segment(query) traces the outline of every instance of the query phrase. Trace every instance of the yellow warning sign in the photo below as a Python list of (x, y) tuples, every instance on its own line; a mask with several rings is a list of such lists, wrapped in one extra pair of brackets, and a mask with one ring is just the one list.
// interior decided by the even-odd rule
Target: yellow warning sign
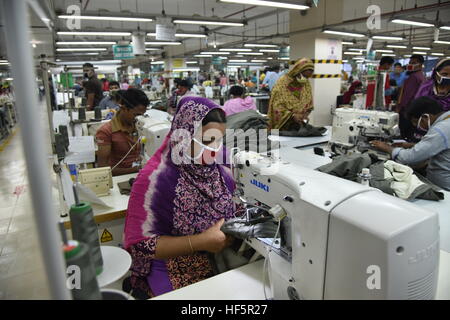
[(113, 240), (113, 237), (111, 233), (106, 229), (105, 228), (101, 236), (101, 243), (108, 242)]

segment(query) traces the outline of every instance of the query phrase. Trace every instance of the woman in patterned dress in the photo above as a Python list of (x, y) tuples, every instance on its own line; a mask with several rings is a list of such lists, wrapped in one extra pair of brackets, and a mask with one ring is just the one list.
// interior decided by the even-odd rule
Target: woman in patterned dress
[(303, 58), (296, 62), (292, 69), (286, 74), (279, 78), (272, 90), (268, 115), (270, 119), (269, 125), (271, 129), (278, 129), (284, 131), (297, 131), (306, 119), (308, 120), (309, 115), (313, 109), (313, 100), (312, 89), (308, 79), (311, 77), (314, 71), (314, 63), (309, 59)]
[(219, 252), (231, 244), (232, 239), (219, 230), (224, 221), (234, 217), (235, 207), (232, 201), (232, 194), (235, 187), (229, 168), (215, 162), (216, 154), (222, 146), (222, 139), (225, 129), (225, 114), (220, 107), (208, 99), (199, 97), (185, 97), (180, 102), (180, 106), (174, 118), (171, 130), (162, 146), (140, 172), (132, 187), (126, 218), (124, 234), (124, 245), (132, 257), (132, 274), (130, 284), (135, 297), (153, 297), (188, 285), (210, 277), (214, 272), (207, 254)]

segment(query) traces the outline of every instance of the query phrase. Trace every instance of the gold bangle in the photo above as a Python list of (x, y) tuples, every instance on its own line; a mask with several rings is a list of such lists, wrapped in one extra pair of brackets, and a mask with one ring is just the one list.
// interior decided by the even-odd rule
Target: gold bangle
[(189, 241), (190, 247), (192, 251), (193, 254), (194, 252), (194, 251), (191, 241), (189, 234), (188, 236), (187, 236)]

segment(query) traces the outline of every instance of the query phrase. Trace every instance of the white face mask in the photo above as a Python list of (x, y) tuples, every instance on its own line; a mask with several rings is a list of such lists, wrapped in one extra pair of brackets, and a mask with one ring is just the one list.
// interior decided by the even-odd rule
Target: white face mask
[[(417, 127), (417, 129), (427, 132), (428, 132), (431, 126), (430, 117), (430, 115), (428, 114), (424, 114), (419, 118), (418, 122)], [(425, 118), (425, 115), (428, 119), (428, 128), (426, 129), (421, 127), (421, 121), (424, 116)]]
[(450, 85), (450, 79), (449, 77), (445, 77), (440, 74), (438, 71), (437, 74), (438, 75), (440, 79), (436, 79), (437, 83), (444, 86)]
[(197, 156), (193, 157), (187, 156), (192, 160), (196, 160), (200, 159), (203, 155), (204, 151), (206, 150), (217, 153), (222, 149), (223, 144), (222, 140), (219, 140), (218, 143), (218, 147), (216, 148), (210, 147), (197, 140), (196, 138), (193, 138), (193, 142), (194, 141), (201, 146), (201, 150)]

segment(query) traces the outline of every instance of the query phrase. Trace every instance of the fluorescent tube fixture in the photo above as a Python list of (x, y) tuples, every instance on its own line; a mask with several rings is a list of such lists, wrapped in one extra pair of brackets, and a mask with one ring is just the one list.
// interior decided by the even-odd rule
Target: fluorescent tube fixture
[(199, 62), (195, 61), (186, 61), (186, 64), (196, 64)]
[(247, 60), (236, 60), (232, 59), (228, 61), (230, 62), (228, 63), (240, 63), (247, 62)]
[(257, 63), (266, 62), (268, 61), (266, 60), (251, 60), (251, 62)]
[(157, 48), (145, 48), (146, 51), (158, 51), (163, 49)]
[(230, 3), (234, 3), (243, 5), (247, 5), (266, 6), (280, 8), (299, 10), (306, 10), (310, 8), (310, 7), (305, 5), (295, 4), (296, 3), (286, 1), (286, 2), (275, 1), (255, 0), (219, 0), (222, 2)]
[(361, 38), (366, 36), (363, 34), (347, 32), (340, 31), (328, 30), (324, 30), (323, 33), (339, 35), (352, 37), (356, 37)]
[(407, 47), (408, 46), (398, 45), (387, 45), (387, 47), (392, 48), (406, 49)]
[(239, 55), (256, 55), (254, 56), (259, 55), (257, 56), (265, 55), (261, 52), (238, 52)]
[(427, 51), (432, 49), (428, 47), (414, 47), (411, 49), (418, 50), (427, 50)]
[(431, 53), (432, 56), (444, 56), (444, 54), (442, 53)]
[(290, 60), (290, 58), (285, 57), (283, 58), (279, 58), (279, 60)]
[(363, 55), (359, 52), (344, 52), (345, 55), (353, 55), (360, 56)]
[(375, 52), (386, 53), (393, 53), (393, 50), (375, 50)]
[(355, 45), (353, 44), (355, 43), (351, 42), (342, 41), (342, 45)]
[(181, 72), (196, 71), (200, 71), (200, 68), (174, 68), (173, 71), (176, 72)]
[(150, 64), (157, 65), (165, 64), (164, 63), (164, 61), (152, 61), (154, 62), (150, 62)]
[[(208, 37), (204, 34), (184, 33), (175, 33), (175, 37), (186, 38), (190, 37), (197, 38), (204, 38)], [(156, 36), (156, 33), (147, 33), (147, 36)]]
[(208, 52), (202, 52), (199, 54), (206, 55), (228, 55), (231, 53), (229, 52), (218, 52), (210, 51), (212, 52), (206, 51)]
[(55, 43), (57, 44), (55, 45), (113, 45), (117, 43), (118, 42), (112, 41), (59, 41)]
[(440, 29), (446, 30), (450, 30), (450, 26), (444, 26), (440, 27)]
[(181, 24), (192, 24), (209, 25), (213, 25), (232, 26), (244, 26), (244, 24), (243, 23), (233, 22), (216, 21), (206, 20), (191, 20), (177, 19), (172, 21), (174, 22), (172, 23)]
[(107, 51), (107, 48), (57, 48), (56, 51), (65, 51), (69, 52), (76, 51)]
[(59, 35), (64, 35), (83, 36), (130, 36), (131, 34), (131, 32), (86, 32), (74, 31), (76, 32), (68, 31), (60, 31), (56, 33)]
[(442, 41), (438, 40), (433, 42), (436, 44), (449, 44), (450, 46), (450, 41)]
[(220, 49), (219, 50), (219, 51), (223, 51), (238, 52), (250, 52), (251, 50), (252, 49), (244, 48), (222, 48)]
[(154, 41), (155, 42), (151, 41), (153, 42), (145, 42), (146, 45), (180, 45), (183, 43), (176, 41), (172, 42), (168, 42)]
[(199, 55), (194, 55), (194, 57), (212, 57), (212, 55), (208, 54), (197, 54)]
[(416, 51), (414, 52), (413, 53), (413, 54), (426, 55), (427, 55), (427, 52), (422, 52)]
[(277, 53), (281, 50), (275, 49), (260, 49), (259, 52), (266, 52), (270, 53), (271, 52)]
[(245, 46), (243, 47), (253, 47), (270, 48), (277, 48), (278, 46), (279, 45), (265, 44), (256, 44), (248, 43), (243, 45)]
[(397, 55), (393, 54), (385, 53), (381, 55), (384, 56), (389, 56), (394, 57)]
[(410, 20), (400, 19), (395, 19), (391, 21), (392, 23), (401, 24), (411, 25), (415, 26), (426, 27), (432, 27), (436, 26), (434, 24), (422, 22)]
[(362, 49), (352, 48), (347, 49), (350, 51), (362, 51), (360, 52), (364, 51), (368, 51), (366, 49)]
[(405, 39), (401, 37), (384, 36), (373, 36), (372, 38), (375, 40), (384, 40), (401, 41)]
[(124, 21), (145, 22), (150, 22), (154, 20), (152, 19), (146, 18), (126, 17), (118, 17), (98, 16), (90, 16), (70, 15), (59, 15), (58, 18), (63, 19), (70, 19), (91, 20), (97, 20), (118, 21)]

